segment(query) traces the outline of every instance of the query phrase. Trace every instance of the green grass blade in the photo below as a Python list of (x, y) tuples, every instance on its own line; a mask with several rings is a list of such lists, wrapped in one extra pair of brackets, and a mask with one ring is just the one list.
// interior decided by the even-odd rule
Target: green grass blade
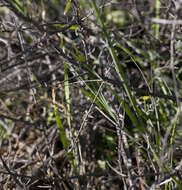
[(80, 88), (83, 94), (84, 94), (93, 102), (103, 111), (104, 111), (108, 114), (109, 114), (111, 118), (115, 121), (117, 121), (115, 114), (111, 111), (111, 109), (108, 104), (106, 100), (105, 99), (105, 98), (102, 93), (99, 93), (97, 97), (97, 95), (96, 92), (86, 90), (82, 88)]
[(70, 97), (69, 86), (68, 75), (68, 71), (66, 63), (64, 65), (64, 81), (65, 95), (66, 101), (67, 115), (67, 122), (70, 129), (71, 127), (71, 119), (70, 115), (71, 117), (70, 108)]
[(62, 143), (65, 150), (67, 151), (68, 149), (68, 140), (65, 132), (64, 129), (62, 122), (58, 113), (56, 105), (54, 105), (54, 112), (56, 119), (56, 123), (59, 131), (60, 139)]
[(69, 0), (66, 5), (64, 12), (64, 15), (66, 15), (70, 8), (71, 4), (71, 0)]
[[(160, 3), (161, 5), (160, 0), (156, 0), (155, 9), (156, 7), (156, 19), (160, 18)], [(159, 39), (159, 29), (160, 25), (161, 24), (158, 23), (154, 24), (154, 35), (156, 39)]]
[(91, 0), (91, 3), (93, 8), (95, 12), (96, 17), (102, 30), (103, 34), (108, 45), (108, 48), (114, 63), (115, 67), (116, 70), (118, 74), (122, 84), (127, 94), (131, 104), (133, 108), (135, 113), (138, 115), (138, 119), (142, 128), (144, 125), (144, 124), (140, 117), (139, 109), (137, 109), (136, 103), (136, 99), (133, 97), (129, 88), (126, 81), (126, 77), (124, 72), (122, 68), (119, 64), (119, 62), (114, 49), (113, 46), (113, 45), (108, 35), (103, 22), (101, 17), (99, 13), (99, 11), (94, 0)]

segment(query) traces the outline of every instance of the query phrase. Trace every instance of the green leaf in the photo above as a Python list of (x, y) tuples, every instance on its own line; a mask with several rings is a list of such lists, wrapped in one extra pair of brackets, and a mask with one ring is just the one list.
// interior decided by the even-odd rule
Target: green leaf
[(67, 151), (68, 149), (68, 140), (65, 133), (62, 122), (61, 122), (59, 114), (58, 115), (56, 104), (54, 107), (54, 112), (56, 119), (56, 123), (59, 131), (60, 139), (62, 143), (65, 150)]
[(72, 30), (76, 30), (78, 27), (79, 26), (73, 25), (68, 29)]
[(71, 0), (69, 0), (67, 4), (66, 3), (66, 7), (64, 11), (64, 15), (66, 15), (70, 8), (71, 2)]
[(19, 0), (15, 0), (14, 2), (15, 6), (20, 12), (24, 14), (24, 9), (20, 4)]

